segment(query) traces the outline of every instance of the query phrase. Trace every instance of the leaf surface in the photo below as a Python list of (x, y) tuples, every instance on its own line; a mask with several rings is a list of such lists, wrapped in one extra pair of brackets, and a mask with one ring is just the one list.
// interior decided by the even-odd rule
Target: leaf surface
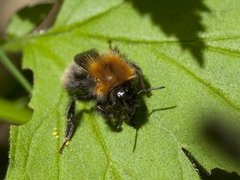
[[(32, 69), (34, 73), (34, 89), (30, 106), (35, 110), (32, 119), (28, 124), (11, 128), (11, 141), (10, 164), (7, 175), (7, 179), (136, 179), (198, 179), (199, 176), (181, 149), (183, 147), (189, 150), (202, 165), (209, 171), (215, 167), (240, 173), (239, 163), (229, 158), (222, 148), (213, 146), (202, 134), (202, 128), (203, 120), (199, 117), (203, 111), (209, 112), (213, 109), (217, 111), (224, 111), (239, 118), (240, 109), (239, 76), (240, 23), (236, 23), (239, 18), (240, 1), (236, 0), (210, 1), (176, 1), (176, 4), (164, 0), (150, 3), (144, 6), (137, 1), (121, 1), (116, 0), (106, 1), (65, 1), (54, 27), (43, 35), (28, 38), (21, 46), (24, 51), (24, 67)], [(79, 117), (80, 123), (70, 144), (60, 156), (58, 152), (64, 137), (65, 125), (65, 114), (68, 101), (67, 93), (61, 88), (60, 78), (65, 68), (73, 62), (73, 57), (78, 53), (94, 48), (102, 52), (107, 51), (108, 45), (107, 40), (111, 40), (130, 59), (141, 67), (146, 78), (152, 87), (165, 84), (166, 89), (159, 91), (154, 91), (150, 98), (144, 98), (148, 112), (145, 122), (139, 131), (136, 152), (132, 152), (135, 134), (134, 129), (124, 124), (122, 133), (114, 133), (97, 113), (84, 113)], [(95, 103), (78, 103), (78, 113), (83, 109), (90, 109)], [(239, 122), (229, 119), (228, 123), (233, 123), (239, 130)], [(59, 134), (59, 138), (53, 135), (56, 127)], [(14, 46), (4, 46), (9, 49)]]

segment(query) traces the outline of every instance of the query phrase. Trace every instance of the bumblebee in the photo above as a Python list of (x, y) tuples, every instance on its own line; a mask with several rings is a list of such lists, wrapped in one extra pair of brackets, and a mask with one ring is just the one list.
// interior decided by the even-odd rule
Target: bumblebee
[(135, 128), (134, 118), (140, 105), (139, 96), (143, 93), (148, 92), (152, 90), (164, 88), (164, 86), (154, 88), (146, 89), (146, 87), (141, 69), (136, 64), (129, 62), (123, 54), (122, 55), (117, 47), (112, 48), (110, 43), (109, 52), (101, 54), (95, 49), (92, 49), (82, 53), (78, 54), (74, 57), (74, 62), (64, 73), (62, 77), (62, 82), (64, 87), (68, 92), (71, 99), (69, 105), (67, 116), (67, 125), (65, 139), (60, 149), (61, 154), (65, 145), (67, 145), (72, 137), (76, 125), (75, 116), (75, 105), (76, 101), (83, 101), (92, 100), (96, 102), (95, 109), (111, 123), (119, 132), (124, 121)]

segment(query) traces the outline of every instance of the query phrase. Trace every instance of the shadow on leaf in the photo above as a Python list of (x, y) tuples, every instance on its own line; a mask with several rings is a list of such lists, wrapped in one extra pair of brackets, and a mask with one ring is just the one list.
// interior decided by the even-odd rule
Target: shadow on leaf
[(205, 180), (235, 180), (240, 179), (240, 175), (235, 172), (228, 172), (219, 168), (215, 168), (211, 170), (211, 173), (208, 172), (195, 158), (187, 149), (183, 148), (182, 149), (182, 150), (189, 160), (198, 174), (200, 178), (200, 179)]
[(203, 53), (206, 46), (199, 36), (199, 34), (206, 31), (206, 30), (201, 21), (201, 13), (206, 12), (210, 12), (209, 8), (204, 4), (203, 0), (152, 0), (148, 1), (140, 0), (125, 0), (132, 3), (134, 8), (135, 8), (142, 14), (149, 14), (155, 24), (159, 26), (164, 33), (169, 36), (173, 36), (177, 37), (182, 48), (189, 50), (196, 60), (201, 67), (205, 66), (204, 65), (204, 55)]
[(209, 115), (205, 117), (204, 118), (206, 123), (204, 124), (203, 125), (203, 135), (206, 140), (209, 140), (210, 145), (215, 145), (218, 149), (224, 152), (230, 156), (232, 158), (238, 162), (239, 162), (240, 158), (240, 143), (239, 138), (240, 140), (240, 134), (239, 127), (237, 127), (234, 123), (233, 125), (229, 119), (233, 119), (229, 117), (228, 118), (223, 115), (221, 115), (221, 117), (219, 112), (216, 116), (217, 112), (215, 115)]
[(161, 108), (155, 109), (154, 109), (147, 115), (150, 116), (154, 113), (154, 112), (168, 110), (174, 109), (178, 106), (176, 105), (168, 107)]

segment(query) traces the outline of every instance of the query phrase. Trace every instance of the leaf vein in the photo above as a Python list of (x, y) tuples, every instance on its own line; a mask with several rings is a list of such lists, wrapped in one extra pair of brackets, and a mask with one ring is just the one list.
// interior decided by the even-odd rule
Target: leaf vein
[(122, 2), (118, 4), (109, 8), (104, 11), (98, 13), (85, 19), (84, 20), (77, 23), (75, 23), (66, 27), (66, 28), (59, 29), (48, 32), (50, 33), (44, 34), (42, 35), (44, 36), (49, 36), (62, 34), (71, 32), (72, 31), (79, 28), (81, 26), (85, 24), (103, 16), (108, 15), (108, 13), (109, 13), (118, 8), (124, 3)]
[(90, 126), (95, 135), (98, 140), (98, 143), (99, 141), (102, 148), (106, 158), (107, 158), (108, 163), (107, 166), (106, 171), (108, 170), (108, 166), (109, 168), (111, 164), (112, 166), (113, 174), (116, 178), (120, 178), (120, 173), (119, 173), (117, 168), (115, 167), (112, 159), (111, 154), (107, 146), (103, 136), (101, 130), (99, 130), (100, 128), (96, 121), (92, 120), (94, 119), (92, 115), (92, 117), (90, 121)]
[(207, 45), (207, 49), (211, 50), (210, 51), (222, 53), (222, 54), (226, 55), (230, 56), (229, 55), (233, 57), (238, 58), (240, 57), (240, 52), (238, 51), (225, 48), (213, 46)]
[(182, 70), (191, 77), (196, 80), (201, 84), (208, 89), (209, 92), (219, 99), (220, 99), (226, 104), (239, 114), (240, 112), (240, 106), (237, 104), (218, 89), (198, 76), (190, 70), (185, 67), (182, 65), (178, 63), (174, 59), (170, 57), (165, 54), (158, 51), (154, 48), (152, 48), (155, 53), (157, 56), (161, 56), (161, 60), (162, 59), (166, 62), (170, 63), (171, 64), (178, 68), (176, 69)]

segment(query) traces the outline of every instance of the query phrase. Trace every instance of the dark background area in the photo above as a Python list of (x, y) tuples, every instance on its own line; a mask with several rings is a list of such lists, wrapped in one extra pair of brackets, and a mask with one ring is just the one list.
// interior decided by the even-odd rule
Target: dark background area
[[(47, 28), (51, 26), (55, 18), (56, 12), (56, 6), (54, 12), (52, 9), (54, 0), (23, 0), (19, 1), (11, 0), (0, 0), (0, 42), (2, 43), (8, 39), (6, 31), (8, 24), (11, 20), (12, 15), (16, 14), (23, 19), (30, 21), (35, 24), (35, 28), (30, 31), (29, 33), (38, 28), (41, 30), (41, 28)], [(4, 66), (0, 61), (0, 98), (6, 100), (13, 102), (24, 99), (23, 102), (24, 103), (22, 108), (28, 108), (27, 105), (30, 100), (29, 94), (14, 77)], [(4, 179), (6, 174), (8, 164), (10, 124), (8, 119), (0, 119), (0, 179)], [(22, 70), (21, 67), (22, 56), (21, 52), (7, 52), (8, 57), (15, 66), (25, 77), (30, 83), (33, 81), (33, 76), (31, 70)], [(58, 10), (60, 6), (58, 5)]]

